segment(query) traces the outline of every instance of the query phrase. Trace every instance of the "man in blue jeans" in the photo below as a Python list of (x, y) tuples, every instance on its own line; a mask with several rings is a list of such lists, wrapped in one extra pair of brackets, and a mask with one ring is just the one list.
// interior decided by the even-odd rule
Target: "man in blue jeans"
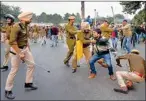
[(102, 58), (104, 58), (105, 63), (106, 62), (109, 72), (110, 78), (111, 80), (115, 80), (116, 79), (113, 74), (113, 68), (111, 62), (111, 58), (109, 50), (109, 46), (108, 39), (105, 38), (101, 36), (101, 32), (100, 29), (95, 29), (93, 32), (93, 37), (96, 38), (96, 44), (95, 42), (96, 50), (96, 54), (93, 55), (89, 62), (90, 66), (90, 68), (91, 72), (89, 77), (87, 78), (95, 78), (96, 74), (96, 70), (94, 64), (96, 61)]
[(57, 27), (53, 26), (51, 30), (51, 33), (52, 37), (51, 35), (52, 42), (51, 47), (56, 46), (57, 46), (58, 35), (59, 31)]
[(132, 34), (131, 27), (127, 22), (127, 20), (123, 20), (123, 24), (122, 22), (123, 25), (121, 29), (123, 32), (124, 37), (123, 42), (123, 46), (127, 51), (129, 54), (131, 51), (131, 42)]

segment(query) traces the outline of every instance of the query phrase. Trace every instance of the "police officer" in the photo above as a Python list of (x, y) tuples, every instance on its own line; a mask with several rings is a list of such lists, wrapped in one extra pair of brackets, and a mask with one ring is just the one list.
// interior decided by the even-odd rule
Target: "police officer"
[(80, 31), (77, 31), (76, 27), (74, 25), (75, 17), (73, 16), (71, 16), (68, 18), (69, 22), (65, 27), (66, 33), (66, 42), (69, 50), (66, 57), (64, 61), (64, 64), (69, 67), (69, 61), (73, 54), (75, 44), (76, 40), (75, 34)]
[[(92, 32), (91, 34), (90, 24), (89, 26), (88, 22), (82, 22), (81, 25), (81, 32), (79, 33), (77, 33), (77, 40), (80, 40), (83, 44), (83, 53), (85, 57), (87, 63), (89, 66), (89, 61), (91, 57), (90, 46), (89, 48), (91, 42), (92, 43), (96, 43), (96, 41), (94, 40), (90, 40)], [(77, 53), (78, 55), (77, 50), (75, 50), (74, 53), (72, 61), (72, 64), (73, 72), (71, 73), (75, 73), (77, 69)]]
[(37, 43), (37, 39), (39, 35), (39, 29), (37, 25), (34, 25), (33, 28), (33, 35), (34, 43)]
[[(14, 53), (17, 53), (15, 54), (11, 54), (11, 68), (10, 72), (6, 81), (5, 92), (5, 97), (9, 99), (14, 99), (15, 97), (12, 92), (13, 84), (15, 76), (19, 68), (19, 63), (20, 65), (21, 60), (24, 61), (26, 60), (24, 59), (27, 59), (33, 62), (34, 62), (33, 56), (32, 55), (30, 51), (30, 48), (28, 42), (28, 28), (27, 30), (28, 25), (31, 21), (32, 17), (32, 13), (30, 12), (26, 12), (24, 13), (25, 12), (21, 13), (18, 17), (20, 21), (20, 22), (15, 24), (11, 30), (9, 43), (11, 47), (10, 51)], [(28, 66), (27, 70), (25, 83), (24, 87), (29, 89), (31, 90), (35, 90), (38, 88), (34, 86), (32, 82), (33, 82), (34, 65), (30, 64), (26, 65)]]
[(4, 28), (5, 32), (6, 36), (5, 34), (5, 40), (4, 38), (5, 41), (4, 42), (6, 46), (6, 50), (4, 60), (3, 65), (1, 69), (9, 70), (8, 69), (8, 65), (9, 55), (10, 47), (8, 43), (9, 43), (9, 36), (11, 32), (11, 28), (14, 24), (15, 17), (14, 16), (10, 14), (7, 14), (3, 17), (6, 19), (7, 23), (7, 24)]
[[(142, 58), (139, 54), (141, 53), (137, 50), (133, 49), (131, 52), (131, 53), (125, 55), (119, 56), (116, 60), (118, 66), (122, 67), (120, 63), (120, 60), (125, 59), (127, 59), (129, 62), (130, 71), (117, 71), (116, 74), (119, 86), (121, 87), (119, 88), (114, 88), (115, 93), (116, 92), (125, 93), (123, 94), (128, 94), (128, 91), (133, 89), (133, 82), (143, 82), (145, 80), (146, 74), (146, 62), (143, 57)], [(125, 84), (125, 81), (129, 81), (127, 82)]]

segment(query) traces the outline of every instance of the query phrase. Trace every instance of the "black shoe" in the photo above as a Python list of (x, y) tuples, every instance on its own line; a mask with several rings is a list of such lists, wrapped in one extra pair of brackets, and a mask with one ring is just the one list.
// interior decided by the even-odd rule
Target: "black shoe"
[(80, 67), (80, 65), (77, 65), (77, 67)]
[(114, 91), (116, 92), (125, 93), (123, 94), (128, 94), (128, 89), (127, 91), (120, 89), (114, 88)]
[(44, 41), (44, 44), (46, 44), (46, 41)]
[(69, 63), (65, 63), (66, 66), (69, 67), (70, 67)]
[(9, 67), (8, 66), (4, 66), (0, 68), (1, 69), (5, 69), (3, 70), (7, 71)]
[(5, 91), (5, 97), (9, 99), (15, 99), (15, 97), (12, 92), (13, 91)]
[(53, 47), (53, 45), (50, 46)]
[(75, 69), (73, 69), (72, 73), (74, 73), (78, 70)]
[(37, 87), (32, 84), (34, 83), (25, 83), (25, 86), (23, 87), (28, 88), (31, 90), (37, 90), (38, 88)]

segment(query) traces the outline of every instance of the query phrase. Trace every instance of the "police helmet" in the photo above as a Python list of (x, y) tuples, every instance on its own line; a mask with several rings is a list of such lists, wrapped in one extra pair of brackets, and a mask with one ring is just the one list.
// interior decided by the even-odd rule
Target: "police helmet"
[(4, 17), (5, 19), (9, 19), (8, 18), (12, 20), (13, 23), (15, 19), (15, 17), (14, 16), (10, 14), (6, 14)]

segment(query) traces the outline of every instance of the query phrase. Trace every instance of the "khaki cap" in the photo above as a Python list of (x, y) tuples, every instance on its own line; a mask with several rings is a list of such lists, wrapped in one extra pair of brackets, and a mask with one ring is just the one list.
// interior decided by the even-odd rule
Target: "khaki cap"
[(31, 18), (32, 20), (33, 13), (31, 12), (24, 12), (19, 15), (18, 16), (19, 21), (20, 20), (29, 21)]
[(81, 29), (89, 29), (90, 30), (91, 29), (89, 23), (87, 22), (82, 22), (81, 25)]
[(132, 53), (136, 53), (140, 54), (140, 52), (138, 50), (134, 49), (130, 52)]
[(71, 16), (67, 18), (69, 19), (72, 20), (70, 19), (75, 19), (75, 17), (74, 16)]

